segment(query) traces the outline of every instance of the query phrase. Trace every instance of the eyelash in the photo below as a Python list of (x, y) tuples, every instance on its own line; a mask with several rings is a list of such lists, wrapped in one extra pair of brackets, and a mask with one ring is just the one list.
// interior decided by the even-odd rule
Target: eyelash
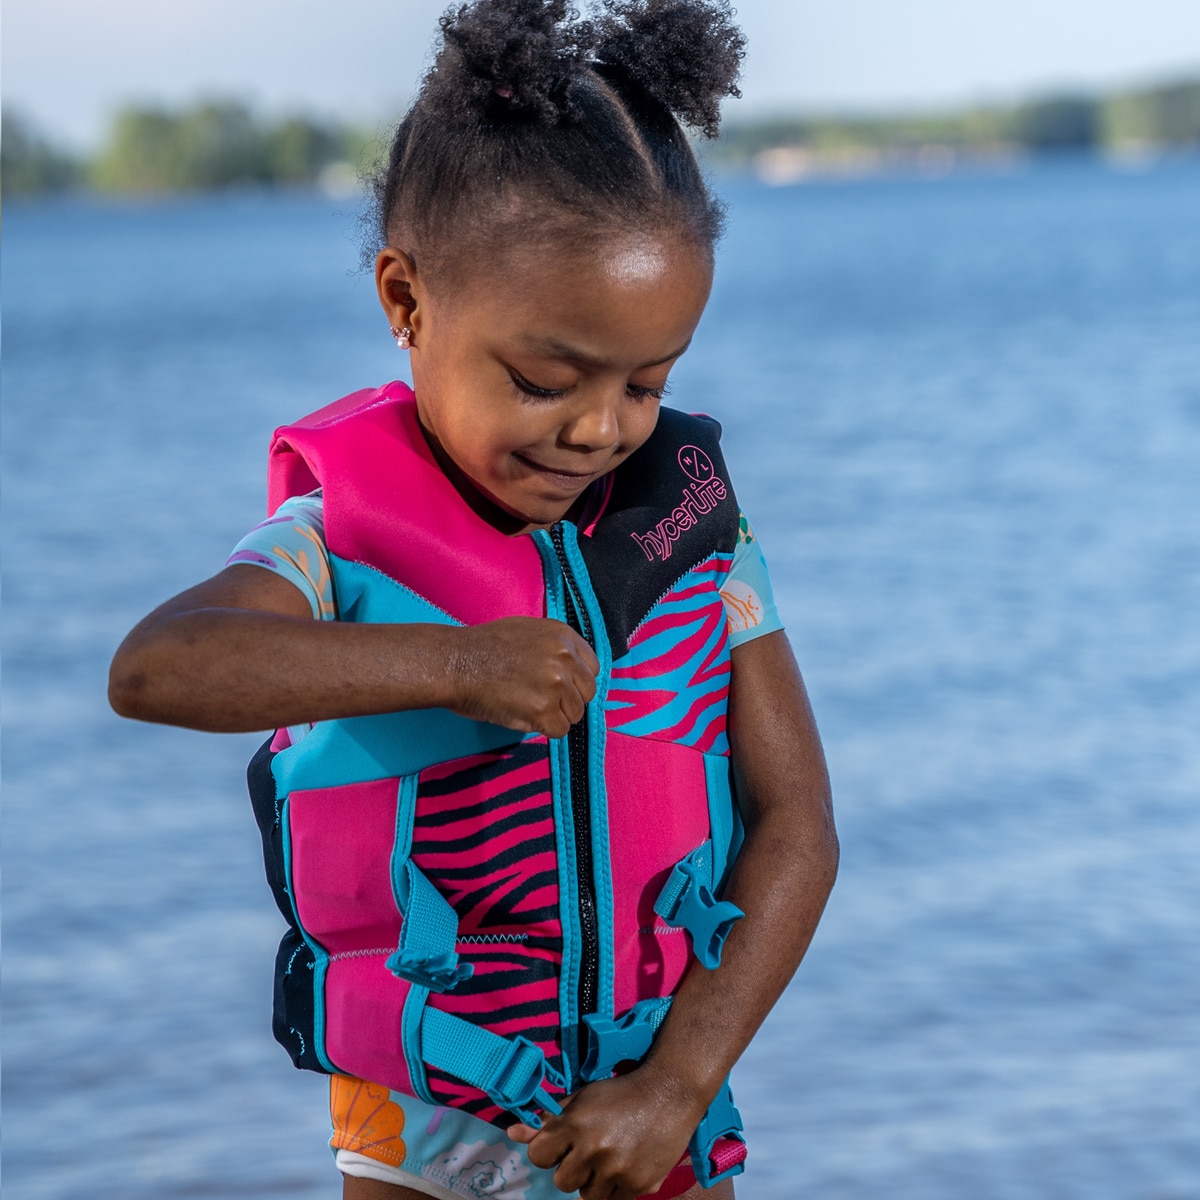
[[(547, 389), (539, 387), (513, 371), (511, 378), (514, 385), (521, 393), (530, 398), (544, 400), (555, 400), (563, 397), (569, 389)], [(641, 387), (634, 385), (627, 385), (626, 391), (630, 398), (639, 401), (648, 398), (660, 400), (670, 392), (670, 383), (665, 383), (660, 388)]]

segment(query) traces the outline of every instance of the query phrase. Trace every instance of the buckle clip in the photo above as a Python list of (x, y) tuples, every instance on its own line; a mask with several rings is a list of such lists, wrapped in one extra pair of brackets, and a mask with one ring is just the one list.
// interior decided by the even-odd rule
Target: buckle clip
[(706, 879), (711, 880), (711, 868), (706, 845), (692, 852), (677, 864), (668, 879), (655, 905), (654, 911), (670, 925), (683, 927), (691, 936), (693, 953), (705, 969), (715, 969), (720, 963), (723, 945), (733, 925), (744, 916), (744, 912), (731, 902), (716, 900)]
[(589, 1082), (610, 1076), (619, 1063), (629, 1061), (640, 1062), (650, 1048), (667, 1006), (663, 1000), (650, 998), (637, 1003), (619, 1018), (611, 1019), (598, 1014), (585, 1014), (582, 1019), (588, 1030), (588, 1048), (581, 1072), (583, 1079)]
[(689, 1142), (689, 1151), (697, 1180), (704, 1188), (708, 1188), (743, 1171), (747, 1150), (742, 1134), (743, 1126), (740, 1114), (733, 1103), (731, 1090), (727, 1081), (716, 1096)]
[(545, 1090), (545, 1084), (565, 1091), (566, 1082), (562, 1075), (548, 1065), (543, 1050), (523, 1036), (519, 1035), (507, 1040), (509, 1044), (489, 1083), (484, 1089), (493, 1102), (518, 1117), (523, 1123), (540, 1130), (542, 1123), (537, 1109), (543, 1109), (554, 1115), (561, 1115), (562, 1109), (558, 1101)]
[(438, 993), (449, 991), (474, 974), (474, 964), (460, 964), (456, 952), (428, 953), (405, 947), (397, 950), (387, 959), (386, 966), (394, 975)]

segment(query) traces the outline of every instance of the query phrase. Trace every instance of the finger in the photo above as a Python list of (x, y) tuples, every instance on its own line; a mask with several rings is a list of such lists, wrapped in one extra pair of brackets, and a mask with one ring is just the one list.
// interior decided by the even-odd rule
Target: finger
[(539, 1131), (530, 1126), (523, 1124), (515, 1124), (507, 1129), (506, 1133), (509, 1138), (514, 1141), (523, 1144), (529, 1144), (537, 1136)]
[(555, 1172), (553, 1179), (556, 1189), (565, 1192), (581, 1192), (592, 1184), (594, 1174), (585, 1162), (580, 1162), (581, 1156), (570, 1152), (562, 1161)]
[(527, 1144), (527, 1156), (532, 1164), (543, 1169), (558, 1167), (571, 1150), (571, 1145), (560, 1138), (556, 1139), (544, 1131), (538, 1131), (537, 1135)]
[(547, 714), (541, 722), (539, 731), (549, 738), (554, 739), (566, 736), (569, 732), (572, 723), (565, 713), (560, 710), (552, 714)]
[[(580, 1190), (581, 1200), (616, 1200), (620, 1193), (609, 1185), (599, 1181), (593, 1176), (593, 1182)], [(636, 1200), (634, 1193), (628, 1193), (632, 1200)]]
[(593, 679), (600, 674), (600, 661), (596, 656), (596, 652), (589, 646), (587, 642), (583, 642), (583, 660), (584, 664), (592, 674)]
[(586, 703), (591, 701), (595, 696), (597, 688), (596, 679), (594, 675), (583, 673), (578, 679), (578, 687), (583, 700)]

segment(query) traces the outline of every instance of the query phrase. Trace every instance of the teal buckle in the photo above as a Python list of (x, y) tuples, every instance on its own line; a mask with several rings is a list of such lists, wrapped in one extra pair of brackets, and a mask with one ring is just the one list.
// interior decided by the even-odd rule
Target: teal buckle
[(743, 1172), (746, 1153), (741, 1115), (733, 1104), (731, 1091), (727, 1081), (716, 1096), (689, 1142), (689, 1151), (697, 1181), (706, 1189), (721, 1181)]
[(507, 1039), (510, 1045), (488, 1084), (483, 1089), (498, 1106), (512, 1113), (531, 1128), (540, 1129), (542, 1124), (537, 1108), (543, 1109), (555, 1115), (561, 1114), (562, 1107), (544, 1088), (545, 1083), (562, 1090), (566, 1088), (566, 1080), (549, 1066), (541, 1049), (522, 1035)]
[(688, 855), (675, 866), (656, 902), (654, 911), (670, 925), (684, 928), (690, 934), (696, 959), (707, 969), (715, 969), (720, 963), (724, 942), (733, 925), (744, 916), (743, 911), (729, 901), (717, 901), (711, 890), (711, 874), (710, 845), (706, 843)]
[(622, 1016), (614, 1020), (598, 1014), (586, 1014), (582, 1019), (588, 1030), (588, 1048), (581, 1072), (582, 1078), (589, 1082), (610, 1076), (621, 1062), (640, 1062), (650, 1048), (665, 1011), (664, 1000), (651, 998), (637, 1003)]
[(394, 975), (438, 993), (447, 992), (474, 974), (473, 964), (459, 964), (457, 953), (424, 953), (407, 947), (398, 949), (387, 959), (386, 966)]

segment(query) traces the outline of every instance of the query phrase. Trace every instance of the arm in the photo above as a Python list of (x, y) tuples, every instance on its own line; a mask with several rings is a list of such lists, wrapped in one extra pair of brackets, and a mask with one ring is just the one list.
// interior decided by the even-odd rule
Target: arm
[(562, 737), (594, 693), (598, 664), (588, 644), (560, 621), (517, 617), (475, 626), (360, 624), (313, 620), (307, 598), (286, 579), (256, 566), (234, 565), (160, 606), (133, 629), (116, 652), (110, 672), (109, 701), (120, 716), (222, 732), (261, 730), (307, 721), (443, 706), (467, 717)]
[(548, 1119), (541, 1134), (521, 1125), (509, 1133), (528, 1144), (530, 1159), (541, 1167), (557, 1165), (556, 1186), (620, 1200), (654, 1191), (685, 1150), (686, 1143), (733, 1066), (792, 977), (811, 940), (837, 873), (838, 850), (825, 762), (803, 683), (785, 635), (777, 631), (734, 648), (730, 716), (735, 775), (746, 836), (723, 895), (746, 912), (728, 936), (720, 967), (710, 972), (693, 963), (645, 1062), (627, 1075), (589, 1085), (577, 1093), (561, 1117)]

